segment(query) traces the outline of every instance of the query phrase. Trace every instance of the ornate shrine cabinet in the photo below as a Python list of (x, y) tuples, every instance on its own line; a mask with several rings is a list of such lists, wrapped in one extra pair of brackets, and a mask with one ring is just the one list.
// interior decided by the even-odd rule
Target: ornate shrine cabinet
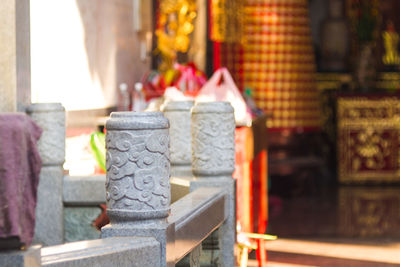
[(337, 105), (338, 162), (338, 169), (339, 181), (342, 183), (377, 183), (400, 182), (400, 162), (399, 158), (400, 146), (400, 100), (399, 95), (381, 94), (379, 95), (344, 95), (338, 96)]

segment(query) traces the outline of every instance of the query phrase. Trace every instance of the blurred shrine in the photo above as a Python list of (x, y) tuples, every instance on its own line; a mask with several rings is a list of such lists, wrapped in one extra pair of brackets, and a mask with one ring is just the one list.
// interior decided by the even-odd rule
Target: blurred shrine
[[(213, 54), (212, 61), (213, 67), (227, 66), (241, 90), (251, 89), (257, 107), (262, 109), (268, 116), (268, 134), (263, 134), (268, 140), (268, 174), (271, 180), (270, 194), (287, 197), (318, 196), (324, 191), (335, 192), (339, 188), (338, 198), (354, 209), (354, 213), (346, 212), (340, 215), (341, 221), (338, 232), (346, 236), (373, 236), (391, 233), (398, 237), (399, 231), (392, 228), (376, 232), (372, 228), (380, 229), (386, 214), (388, 221), (398, 221), (400, 217), (386, 210), (394, 205), (398, 205), (398, 199), (386, 200), (384, 188), (379, 194), (382, 185), (396, 190), (400, 175), (398, 164), (400, 152), (398, 144), (399, 111), (398, 92), (400, 88), (400, 72), (398, 58), (400, 21), (394, 10), (400, 7), (397, 1), (354, 0), (302, 1), (261, 0), (257, 1), (237, 1), (236, 6), (229, 1), (211, 1), (209, 31)], [(362, 194), (362, 187), (356, 193), (335, 186), (339, 184), (372, 185), (377, 187), (373, 194)], [(361, 221), (364, 215), (377, 224), (365, 224)], [(269, 226), (270, 232), (277, 228), (278, 221), (273, 220), (273, 224)], [(278, 201), (277, 208), (272, 204), (271, 216), (280, 205)], [(287, 229), (281, 233), (298, 233)], [(375, 210), (364, 214), (369, 209)], [(271, 201), (276, 202), (274, 196)]]
[[(322, 186), (336, 188), (336, 184), (387, 184), (399, 182), (398, 161), (399, 156), (397, 132), (398, 124), (398, 91), (400, 87), (399, 56), (398, 50), (400, 22), (394, 11), (399, 5), (396, 1), (358, 0), (331, 0), (327, 1), (283, 0), (210, 0), (206, 1), (188, 1), (188, 11), (193, 10), (186, 23), (185, 51), (177, 49), (171, 57), (173, 62), (194, 62), (193, 67), (196, 72), (201, 70), (207, 78), (223, 66), (228, 69), (253, 115), (252, 128), (238, 127), (236, 136), (237, 146), (237, 161), (236, 174), (238, 186), (238, 222), (243, 231), (265, 233), (268, 219), (268, 194), (289, 197), (317, 194)], [(163, 1), (159, 0), (156, 15), (158, 36), (161, 41), (160, 28), (178, 38), (179, 29), (165, 25)], [(167, 81), (172, 75), (163, 69), (163, 56), (154, 59), (154, 66), (159, 66)], [(201, 86), (191, 93), (186, 91), (188, 87), (176, 86), (193, 97)], [(180, 19), (169, 15), (169, 22), (176, 26)], [(272, 201), (279, 206), (280, 200), (273, 197)]]
[[(234, 176), (237, 182), (237, 224), (242, 233), (276, 233), (283, 236), (317, 232), (325, 226), (305, 227), (288, 227), (289, 203), (303, 197), (319, 198), (339, 199), (340, 205), (334, 208), (339, 226), (329, 226), (334, 216), (328, 214), (322, 224), (335, 231), (328, 233), (349, 236), (369, 236), (399, 233), (393, 226), (400, 218), (391, 209), (400, 203), (398, 198), (392, 197), (397, 188), (392, 186), (400, 181), (399, 150), (400, 105), (398, 94), (400, 88), (399, 51), (399, 37), (400, 21), (394, 12), (399, 5), (396, 1), (358, 0), (331, 0), (327, 1), (309, 0), (203, 0), (155, 0), (154, 7), (152, 69), (141, 79), (143, 98), (151, 103), (161, 98), (161, 102), (149, 107), (158, 108), (164, 99), (195, 99), (205, 92), (215, 92), (213, 100), (229, 100), (239, 110), (241, 105), (252, 118), (249, 123), (236, 123), (236, 170)], [(371, 185), (373, 194), (363, 193), (362, 185)], [(324, 213), (316, 208), (315, 220), (322, 218)], [(304, 220), (300, 216), (290, 220), (295, 224)], [(378, 189), (378, 185), (390, 186), (390, 190)], [(311, 215), (303, 222), (315, 223)], [(236, 95), (237, 104), (227, 95)], [(386, 214), (389, 227), (383, 227)], [(229, 79), (220, 73), (229, 71)], [(351, 211), (344, 212), (345, 205), (351, 207)], [(354, 190), (342, 185), (354, 185)], [(382, 230), (373, 231), (374, 227)]]

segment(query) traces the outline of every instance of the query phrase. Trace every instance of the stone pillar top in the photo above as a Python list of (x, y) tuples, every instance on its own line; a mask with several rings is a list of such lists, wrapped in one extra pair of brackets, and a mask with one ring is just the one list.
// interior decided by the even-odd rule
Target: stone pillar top
[(126, 130), (155, 129), (162, 129), (169, 128), (169, 121), (164, 117), (162, 112), (112, 112), (109, 119), (106, 123), (106, 130)]
[(167, 218), (170, 208), (170, 186), (169, 181), (170, 173), (168, 121), (161, 112), (114, 112), (106, 123), (107, 134), (106, 139), (106, 146), (107, 150), (106, 161), (107, 172), (106, 177), (106, 191), (107, 213), (110, 218), (111, 223), (151, 220)]
[(192, 173), (198, 177), (202, 177), (231, 176), (235, 167), (235, 129), (234, 110), (229, 102), (199, 102), (192, 109), (192, 115), (191, 119), (192, 127)]
[(190, 110), (193, 106), (194, 105), (194, 101), (169, 101), (164, 108), (164, 112), (167, 111), (186, 111)]
[(65, 108), (59, 103), (35, 103), (27, 107), (27, 112), (31, 117), (43, 130), (42, 135), (38, 143), (38, 146), (43, 166), (50, 165), (62, 165), (65, 160)]
[(173, 176), (191, 176), (191, 113), (190, 113), (192, 106), (193, 108), (194, 101), (171, 101), (166, 104), (164, 108), (164, 112), (165, 116), (169, 119), (170, 123), (170, 141), (171, 163), (173, 166), (172, 172)]
[(234, 112), (234, 110), (230, 103), (225, 101), (220, 101), (216, 102), (197, 102), (195, 106), (192, 109), (192, 113), (196, 114), (197, 113), (230, 113)]
[(61, 103), (32, 103), (27, 109), (27, 113), (40, 112), (66, 111), (65, 110)]

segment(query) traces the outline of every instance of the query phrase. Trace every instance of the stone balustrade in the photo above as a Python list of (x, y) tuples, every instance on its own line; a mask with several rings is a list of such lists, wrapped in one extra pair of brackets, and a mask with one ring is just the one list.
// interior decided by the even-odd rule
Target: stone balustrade
[(102, 238), (117, 236), (153, 236), (160, 242), (162, 251), (161, 256), (162, 266), (174, 266), (174, 257), (167, 258), (167, 255), (173, 255), (173, 249), (171, 240), (174, 230), (166, 221), (170, 211), (170, 186), (169, 179), (170, 175), (169, 130), (169, 122), (161, 112), (117, 112), (112, 114), (106, 125), (107, 132), (106, 139), (106, 146), (107, 150), (106, 163), (107, 172), (106, 185), (107, 214), (110, 219), (110, 224), (102, 228)]
[(34, 242), (46, 245), (53, 245), (62, 244), (64, 235), (63, 216), (63, 201), (62, 197), (63, 191), (63, 181), (64, 171), (63, 166), (65, 159), (65, 133), (66, 129), (65, 122), (65, 108), (59, 103), (39, 103), (28, 106), (27, 112), (30, 116), (43, 130), (42, 135), (38, 142), (38, 148), (42, 162), (42, 166), (37, 196), (36, 218)]
[(219, 266), (235, 266), (234, 253), (234, 246), (236, 238), (236, 198), (235, 181), (232, 176), (235, 166), (235, 127), (234, 110), (228, 102), (206, 102), (196, 104), (192, 109), (191, 124), (192, 122), (192, 169), (194, 178), (190, 183), (190, 190), (193, 191), (199, 188), (210, 187), (224, 188), (228, 196), (225, 205), (225, 213), (227, 217), (223, 224), (218, 230), (216, 234), (218, 238), (220, 251), (219, 260)]
[(106, 188), (107, 213), (110, 218), (112, 225), (122, 222), (131, 221), (135, 222), (151, 220), (162, 220), (169, 216), (170, 204), (170, 186), (169, 182), (170, 170), (169, 137), (168, 131), (169, 122), (160, 112), (121, 112), (111, 114), (111, 118), (106, 122), (106, 147), (107, 151), (106, 160), (107, 173)]
[[(193, 107), (190, 114), (187, 108), (193, 103), (172, 103), (164, 111), (174, 125), (180, 113), (184, 113), (186, 124), (190, 116), (191, 136), (187, 135), (188, 129), (186, 125), (185, 135), (180, 142), (188, 144), (187, 138), (192, 137), (191, 155), (185, 150), (185, 157), (170, 150), (169, 121), (159, 112), (113, 112), (106, 125), (107, 130), (106, 145), (107, 149), (106, 202), (110, 224), (102, 228), (102, 239), (69, 243), (42, 249), (41, 265), (46, 266), (108, 266), (112, 263), (121, 266), (144, 266), (151, 261), (151, 266), (175, 266), (186, 254), (191, 253), (190, 266), (199, 266), (200, 243), (216, 229), (220, 248), (219, 266), (234, 266), (235, 219), (234, 182), (232, 175), (234, 168), (234, 131), (235, 127), (232, 107), (228, 103), (218, 102), (216, 103), (200, 103)], [(170, 166), (188, 166), (188, 157), (192, 158), (191, 163), (195, 176), (188, 178), (191, 192), (171, 205)], [(171, 145), (177, 136), (171, 133)], [(75, 203), (74, 197), (70, 196), (68, 201)], [(109, 249), (117, 245), (120, 249)], [(136, 255), (134, 260), (128, 255)], [(72, 187), (78, 185), (71, 182)], [(150, 254), (144, 251), (152, 251)]]

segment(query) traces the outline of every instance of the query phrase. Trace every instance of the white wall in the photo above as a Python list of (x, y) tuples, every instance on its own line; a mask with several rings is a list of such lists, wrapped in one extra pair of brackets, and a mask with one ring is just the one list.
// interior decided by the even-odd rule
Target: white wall
[(144, 62), (140, 58), (140, 41), (144, 39), (145, 32), (151, 29), (151, 1), (139, 0), (143, 3), (142, 10), (147, 14), (142, 14), (144, 28), (142, 33), (134, 32), (132, 0), (31, 0), (31, 57), (32, 79), (32, 102), (61, 102), (69, 110), (75, 110), (96, 109), (116, 106), (118, 98), (118, 85), (123, 82), (127, 83), (131, 86), (140, 79), (144, 72), (150, 68), (150, 60), (148, 57)]

